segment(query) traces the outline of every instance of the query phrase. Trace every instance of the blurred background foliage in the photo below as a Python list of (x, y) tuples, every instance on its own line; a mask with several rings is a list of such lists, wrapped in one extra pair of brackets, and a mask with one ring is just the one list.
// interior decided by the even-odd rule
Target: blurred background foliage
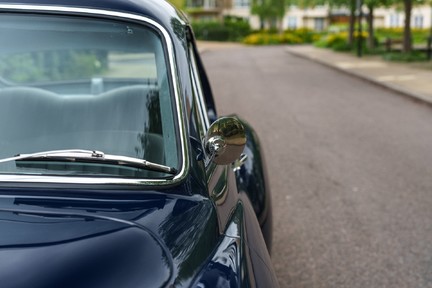
[[(249, 0), (250, 15), (255, 15), (259, 20), (259, 29), (255, 30), (250, 27), (248, 19), (230, 16), (226, 16), (215, 19), (204, 19), (198, 20), (192, 17), (192, 24), (197, 40), (218, 41), (235, 41), (250, 45), (289, 45), (308, 44), (312, 43), (316, 46), (346, 52), (354, 52), (358, 47), (360, 41), (364, 54), (383, 54), (384, 59), (391, 60), (411, 61), (417, 59), (422, 61), (424, 57), (419, 57), (419, 51), (426, 52), (428, 40), (432, 38), (432, 27), (424, 29), (413, 28), (411, 22), (413, 9), (420, 5), (432, 8), (432, 0), (362, 0), (363, 19), (361, 24), (362, 32), (359, 32), (357, 0)], [(316, 31), (304, 28), (283, 30), (283, 21), (287, 11), (294, 7), (306, 10), (318, 7), (328, 7), (328, 20), (331, 24), (323, 31)], [(404, 18), (410, 21), (403, 21), (403, 27), (393, 28), (375, 28), (374, 15), (377, 8), (392, 8), (395, 12), (403, 14)], [(189, 3), (196, 3), (191, 0), (170, 0), (175, 6), (192, 14), (198, 10), (205, 10), (204, 7), (196, 6), (190, 7)], [(332, 12), (342, 8), (347, 13), (343, 22), (339, 22), (331, 18)], [(392, 43), (389, 47), (388, 43)]]
[(192, 26), (195, 34), (195, 37), (199, 40), (224, 41), (242, 41), (242, 39), (251, 33), (251, 29), (248, 21), (242, 18), (238, 17), (225, 16), (222, 21), (196, 21), (192, 22)]

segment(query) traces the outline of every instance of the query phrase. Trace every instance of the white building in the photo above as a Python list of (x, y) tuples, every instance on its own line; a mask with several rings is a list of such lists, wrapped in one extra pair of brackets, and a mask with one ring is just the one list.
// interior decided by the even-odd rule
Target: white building
[[(282, 28), (286, 29), (307, 28), (320, 31), (325, 29), (329, 26), (331, 22), (348, 21), (349, 12), (348, 9), (333, 9), (330, 14), (328, 6), (317, 6), (313, 8), (307, 8), (303, 9), (295, 6), (292, 6), (286, 9), (286, 13), (282, 22)], [(374, 24), (376, 28), (383, 27), (387, 28), (394, 27), (403, 27), (404, 23), (404, 12), (393, 8), (379, 8), (374, 10)], [(236, 16), (248, 19), (253, 29), (259, 29), (260, 25), (259, 17), (250, 14), (250, 10), (251, 0), (232, 0), (232, 5), (222, 10), (224, 15)], [(411, 22), (412, 28), (430, 28), (432, 21), (431, 17), (432, 11), (432, 6), (422, 5), (424, 6), (415, 6), (412, 11), (412, 17)], [(364, 14), (367, 15), (368, 11), (365, 6), (363, 9)]]

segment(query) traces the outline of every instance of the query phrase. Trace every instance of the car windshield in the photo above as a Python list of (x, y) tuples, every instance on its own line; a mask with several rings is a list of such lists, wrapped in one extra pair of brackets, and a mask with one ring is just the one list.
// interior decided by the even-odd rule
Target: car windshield
[[(35, 15), (3, 14), (0, 20), (0, 87), (0, 159), (18, 155), (57, 150), (78, 149), (102, 152), (106, 154), (144, 159), (153, 163), (174, 167), (179, 165), (178, 141), (176, 135), (174, 104), (169, 76), (169, 67), (162, 39), (159, 33), (146, 25), (105, 19), (48, 15)], [(158, 178), (169, 177), (165, 173), (128, 165), (119, 165), (102, 161), (63, 161), (56, 156), (55, 160), (37, 161), (7, 161), (0, 163), (0, 174), (104, 176), (142, 178), (154, 177)]]

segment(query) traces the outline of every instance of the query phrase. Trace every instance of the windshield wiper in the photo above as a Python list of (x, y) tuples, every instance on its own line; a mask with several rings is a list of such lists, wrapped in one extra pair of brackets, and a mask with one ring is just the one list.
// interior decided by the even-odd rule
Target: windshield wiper
[(70, 149), (68, 150), (57, 150), (40, 152), (28, 154), (19, 154), (13, 157), (0, 159), (0, 163), (12, 161), (24, 161), (28, 160), (35, 161), (56, 161), (67, 162), (90, 163), (99, 163), (111, 165), (115, 165), (142, 169), (146, 169), (175, 175), (177, 171), (175, 168), (132, 157), (106, 154), (100, 151), (92, 150)]

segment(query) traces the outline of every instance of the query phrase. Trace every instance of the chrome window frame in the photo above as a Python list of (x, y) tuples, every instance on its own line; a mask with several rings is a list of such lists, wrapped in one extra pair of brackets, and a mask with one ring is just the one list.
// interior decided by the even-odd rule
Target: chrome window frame
[(188, 49), (190, 61), (189, 66), (190, 66), (191, 74), (192, 85), (196, 104), (201, 124), (200, 130), (201, 136), (200, 134), (201, 139), (199, 140), (203, 141), (206, 133), (210, 126), (209, 120), (206, 107), (206, 104), (203, 91), (202, 89), (202, 85), (196, 62), (196, 58), (193, 47), (192, 48), (192, 43), (190, 43)]
[(79, 16), (138, 22), (151, 27), (156, 31), (160, 32), (162, 40), (167, 51), (169, 70), (170, 76), (176, 111), (178, 129), (180, 144), (180, 153), (181, 165), (178, 173), (172, 179), (162, 179), (107, 177), (66, 176), (29, 175), (23, 174), (0, 174), (0, 186), (4, 183), (18, 183), (62, 184), (117, 185), (137, 185), (141, 186), (168, 185), (173, 185), (185, 179), (189, 169), (189, 155), (185, 125), (185, 116), (183, 101), (180, 95), (179, 83), (177, 75), (174, 47), (171, 37), (167, 30), (160, 24), (153, 20), (144, 16), (123, 12), (91, 8), (84, 8), (44, 5), (4, 4), (0, 4), (0, 11), (7, 12), (42, 13), (71, 16)]

